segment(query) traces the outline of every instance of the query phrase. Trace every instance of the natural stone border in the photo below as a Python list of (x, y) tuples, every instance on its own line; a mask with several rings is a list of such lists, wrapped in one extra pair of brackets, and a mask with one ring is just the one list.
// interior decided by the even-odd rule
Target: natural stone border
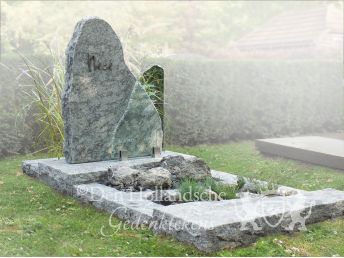
[(193, 202), (167, 206), (160, 205), (148, 200), (152, 192), (150, 190), (143, 192), (123, 192), (101, 184), (87, 184), (75, 186), (76, 197), (85, 202), (89, 202), (98, 208), (103, 209), (123, 219), (135, 224), (147, 224), (157, 233), (171, 235), (184, 242), (192, 244), (202, 251), (211, 252), (225, 248), (246, 245), (254, 242), (259, 236), (277, 232), (288, 232), (303, 229), (305, 224), (312, 223), (339, 216), (344, 215), (344, 192), (331, 189), (310, 192), (302, 191), (295, 195), (283, 197), (271, 197), (249, 198), (207, 202)]
[[(285, 197), (236, 199), (216, 202), (199, 202), (180, 204), (180, 205), (160, 207), (153, 212), (153, 220), (157, 222), (155, 232), (175, 236), (178, 240), (195, 245), (199, 249), (206, 252), (211, 252), (230, 247), (235, 247), (249, 244), (254, 242), (258, 236), (265, 235), (270, 233), (295, 231), (301, 229), (305, 229), (305, 224), (313, 223), (344, 215), (344, 192), (331, 189), (304, 193)], [(271, 209), (264, 212), (263, 208)]]
[(74, 197), (75, 197), (84, 202), (91, 203), (96, 207), (117, 216), (122, 219), (134, 224), (149, 224), (153, 217), (153, 209), (162, 206), (147, 199), (147, 197), (153, 192), (149, 190), (142, 192), (125, 192), (117, 190), (114, 188), (97, 183), (93, 183), (74, 186)]
[[(152, 162), (160, 162), (162, 158), (171, 155), (182, 155), (186, 159), (195, 159), (193, 156), (170, 152), (164, 152), (161, 158), (146, 158), (124, 161), (106, 161), (78, 164), (68, 164), (62, 159), (51, 159), (24, 161), (22, 167), (24, 172), (29, 175), (40, 179), (60, 191), (72, 195), (80, 200), (91, 204), (131, 223), (149, 225), (157, 233), (171, 235), (182, 241), (195, 245), (199, 249), (206, 252), (213, 252), (223, 248), (240, 246), (249, 244), (255, 241), (258, 236), (276, 232), (293, 231), (298, 229), (296, 222), (304, 228), (305, 224), (312, 223), (339, 216), (344, 215), (344, 192), (331, 189), (309, 192), (285, 186), (278, 186), (277, 193), (285, 196), (266, 197), (261, 195), (256, 195), (252, 197), (243, 195), (243, 198), (230, 200), (186, 203), (164, 206), (149, 200), (153, 193), (150, 189), (142, 192), (123, 192), (103, 184), (106, 180), (109, 167), (132, 166), (151, 166)], [(212, 177), (228, 184), (237, 184), (237, 175), (211, 170)], [(256, 180), (264, 185), (268, 182)]]

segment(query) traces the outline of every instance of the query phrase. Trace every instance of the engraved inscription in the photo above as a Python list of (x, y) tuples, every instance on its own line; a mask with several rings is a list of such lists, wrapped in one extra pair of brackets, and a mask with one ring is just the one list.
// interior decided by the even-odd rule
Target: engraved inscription
[(131, 142), (131, 143), (135, 142), (135, 139), (131, 138), (127, 138), (125, 139), (120, 139), (118, 140), (120, 144)]
[(92, 72), (98, 70), (112, 70), (112, 63), (102, 63), (97, 59), (95, 55), (92, 55), (88, 54), (87, 63), (88, 64), (88, 68), (89, 72)]

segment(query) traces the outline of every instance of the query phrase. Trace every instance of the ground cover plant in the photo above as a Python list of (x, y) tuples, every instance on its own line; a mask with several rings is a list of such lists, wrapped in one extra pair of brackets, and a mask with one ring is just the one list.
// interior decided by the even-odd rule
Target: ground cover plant
[[(37, 156), (14, 156), (0, 161), (0, 255), (5, 256), (153, 256), (185, 256), (208, 255), (200, 252), (188, 245), (183, 244), (169, 237), (156, 236), (153, 232), (145, 228), (134, 229), (121, 227), (121, 221), (115, 218), (111, 218), (112, 228), (109, 224), (109, 214), (98, 210), (91, 206), (82, 204), (72, 198), (59, 194), (46, 185), (21, 173), (20, 165), (22, 160), (43, 157)], [(220, 145), (186, 147), (168, 146), (170, 150), (193, 154), (205, 159), (212, 169), (226, 171), (247, 177), (265, 180), (273, 179), (277, 183), (308, 190), (312, 190), (332, 187), (344, 191), (344, 173), (322, 167), (307, 165), (289, 160), (268, 158), (255, 151), (252, 141)], [(278, 234), (260, 238), (256, 243), (250, 246), (231, 250), (224, 250), (210, 255), (225, 256), (323, 256), (344, 255), (343, 239), (344, 235), (344, 217), (307, 226), (308, 231), (291, 234)]]
[(210, 177), (209, 177), (202, 181), (197, 181), (193, 179), (185, 178), (187, 179), (182, 180), (177, 188), (181, 196), (183, 201), (187, 202), (194, 201), (220, 200), (236, 199), (236, 193), (241, 189), (234, 185), (229, 185), (221, 183)]

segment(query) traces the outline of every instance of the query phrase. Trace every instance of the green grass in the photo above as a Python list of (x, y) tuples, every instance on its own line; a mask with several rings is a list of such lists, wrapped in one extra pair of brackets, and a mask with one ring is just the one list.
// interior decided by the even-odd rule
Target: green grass
[(205, 160), (212, 169), (234, 173), (242, 176), (259, 179), (290, 186), (306, 190), (313, 190), (325, 188), (335, 188), (339, 190), (344, 190), (344, 173), (323, 167), (310, 165), (295, 161), (277, 158), (271, 158), (261, 155), (255, 150), (254, 145), (251, 141), (220, 145), (202, 145), (194, 147), (185, 147), (169, 146), (169, 150), (195, 155)]
[[(145, 228), (137, 229), (121, 229), (117, 231), (109, 226), (109, 214), (98, 210), (89, 205), (84, 205), (70, 197), (59, 194), (46, 185), (21, 173), (20, 164), (23, 159), (32, 159), (33, 157), (17, 156), (0, 161), (0, 256), (196, 256), (209, 255), (200, 252), (191, 246), (179, 242), (170, 237), (156, 236), (149, 230)], [(202, 146), (182, 148), (173, 146), (168, 149), (176, 151), (193, 154), (205, 159), (212, 169), (233, 172), (245, 176), (268, 180), (273, 177), (274, 182), (310, 190), (331, 187), (344, 190), (344, 174), (333, 170), (280, 159), (274, 159), (263, 157), (255, 151), (252, 142), (244, 142), (224, 145)], [(326, 256), (339, 255), (344, 256), (344, 218), (332, 220), (307, 226), (309, 231), (292, 234), (278, 234), (260, 238), (256, 243), (248, 247), (226, 250), (211, 255), (222, 256)], [(112, 227), (120, 226), (120, 220), (112, 218)], [(102, 227), (106, 236), (101, 234)]]
[(236, 193), (240, 192), (239, 191), (239, 188), (235, 185), (230, 185), (224, 184), (215, 180), (211, 177), (210, 177), (205, 180), (204, 184), (206, 188), (210, 189), (219, 195), (220, 198), (225, 199), (235, 199), (236, 197)]
[[(178, 187), (180, 193), (183, 201), (187, 202), (194, 201), (199, 201), (218, 200), (222, 199), (225, 200), (232, 199), (236, 198), (236, 194), (239, 190), (236, 185), (230, 185), (224, 184), (215, 180), (211, 177), (209, 177), (201, 181), (197, 181), (193, 179), (186, 178), (181, 181)], [(209, 193), (209, 190), (215, 192), (212, 194)], [(212, 195), (217, 193), (217, 196)]]
[(178, 189), (182, 197), (182, 200), (186, 202), (195, 201), (195, 200), (199, 200), (199, 195), (203, 193), (205, 190), (204, 186), (197, 182), (197, 181), (190, 179), (187, 178), (182, 181), (179, 186)]

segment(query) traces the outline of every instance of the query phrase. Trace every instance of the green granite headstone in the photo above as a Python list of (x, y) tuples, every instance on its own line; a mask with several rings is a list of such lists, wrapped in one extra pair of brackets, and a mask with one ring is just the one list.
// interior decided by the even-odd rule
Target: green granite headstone
[(130, 158), (152, 155), (153, 146), (161, 148), (162, 142), (162, 131), (161, 120), (158, 113), (148, 95), (137, 81), (124, 62), (122, 46), (117, 36), (108, 23), (96, 17), (89, 17), (78, 22), (66, 51), (66, 72), (65, 85), (62, 98), (62, 111), (65, 129), (64, 153), (67, 163), (79, 163), (115, 159), (119, 159), (119, 151), (126, 151)]

